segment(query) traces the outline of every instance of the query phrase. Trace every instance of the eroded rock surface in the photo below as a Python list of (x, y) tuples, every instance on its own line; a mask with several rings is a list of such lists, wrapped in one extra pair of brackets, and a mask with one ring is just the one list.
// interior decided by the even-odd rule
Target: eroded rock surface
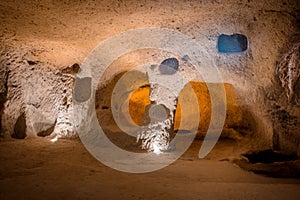
[[(300, 152), (299, 143), (299, 108), (288, 100), (276, 73), (276, 61), (280, 61), (281, 48), (290, 40), (290, 35), (299, 34), (299, 3), (295, 1), (244, 1), (230, 0), (225, 2), (221, 1), (169, 1), (165, 2), (149, 1), (137, 3), (136, 1), (120, 2), (112, 5), (110, 1), (71, 1), (42, 1), (29, 2), (2, 1), (0, 9), (1, 66), (0, 73), (0, 83), (2, 135), (9, 136), (13, 133), (14, 126), (21, 113), (26, 113), (27, 135), (35, 135), (41, 131), (47, 130), (56, 122), (54, 131), (66, 137), (74, 134), (72, 122), (72, 96), (73, 72), (69, 73), (74, 63), (79, 63), (102, 41), (118, 33), (125, 31), (143, 27), (162, 27), (178, 31), (199, 42), (202, 48), (210, 57), (203, 55), (198, 61), (205, 65), (215, 65), (219, 69), (223, 82), (231, 84), (239, 98), (239, 104), (243, 112), (243, 117), (247, 116), (245, 122), (251, 122), (241, 130), (253, 132), (255, 141), (253, 145), (256, 149), (271, 148), (275, 139), (279, 141), (278, 147)], [(141, 65), (146, 62), (148, 58), (159, 57), (160, 61), (171, 56), (157, 52), (152, 52), (148, 50), (143, 54), (130, 56), (125, 59), (119, 59), (103, 78), (103, 84), (107, 84), (121, 73), (129, 70), (137, 64)], [(242, 52), (231, 54), (219, 53), (217, 47), (218, 36), (222, 34), (230, 35), (234, 33), (239, 33), (248, 37), (248, 49)], [(109, 96), (104, 95), (99, 97), (102, 102), (98, 103), (99, 108), (102, 112), (100, 120), (108, 124), (114, 119), (108, 114), (112, 108)], [(293, 78), (290, 83), (284, 82), (296, 93), (300, 87), (294, 84), (297, 79)], [(287, 77), (289, 62), (283, 62), (283, 78)], [(297, 42), (293, 41), (284, 53), (290, 52)], [(287, 53), (286, 60), (296, 60), (294, 55)], [(247, 129), (251, 126), (252, 121), (256, 122), (254, 131)], [(185, 55), (183, 60), (188, 61), (191, 55)], [(40, 124), (44, 124), (44, 128), (40, 128)]]
[[(181, 130), (190, 131), (197, 129), (197, 137), (202, 138), (204, 137), (208, 128), (210, 123), (211, 111), (211, 107), (210, 96), (207, 87), (205, 83), (197, 82), (189, 82), (183, 89), (180, 93), (178, 98), (189, 107), (188, 108), (183, 115), (191, 120), (192, 113), (195, 108), (189, 102), (189, 100), (193, 100), (192, 94), (188, 87), (192, 87), (195, 94), (197, 98), (200, 114), (200, 121), (196, 126), (192, 123), (186, 123), (184, 126), (180, 124), (181, 118), (182, 116), (180, 103), (177, 103), (174, 121), (174, 128), (177, 132), (180, 127)], [(225, 120), (225, 128), (221, 136), (230, 138), (237, 139), (243, 136), (243, 134), (247, 134), (246, 132), (242, 133), (244, 128), (250, 132), (251, 127), (249, 120), (238, 103), (238, 99), (233, 87), (229, 84), (225, 84), (225, 88), (227, 95), (227, 116)], [(131, 116), (135, 123), (140, 125), (144, 124), (145, 117), (148, 113), (147, 108), (151, 103), (149, 96), (150, 90), (150, 86), (140, 88), (134, 92), (131, 96), (129, 104), (130, 108), (130, 112)]]
[(293, 44), (290, 48), (288, 52), (284, 54), (278, 63), (276, 67), (276, 73), (278, 77), (280, 80), (281, 84), (284, 89), (289, 101), (293, 103), (300, 104), (299, 100), (300, 92), (300, 38), (297, 43)]
[(3, 67), (7, 69), (6, 73), (1, 71), (1, 84), (0, 88), (1, 96), (1, 103), (5, 102), (2, 108), (2, 135), (7, 136), (12, 135), (17, 138), (20, 138), (51, 135), (61, 137), (75, 137), (76, 133), (73, 127), (72, 97), (75, 69), (71, 66), (62, 66), (58, 67), (46, 62), (42, 61), (40, 57), (42, 50), (36, 48), (32, 46), (13, 46), (7, 45), (2, 49), (0, 61)]

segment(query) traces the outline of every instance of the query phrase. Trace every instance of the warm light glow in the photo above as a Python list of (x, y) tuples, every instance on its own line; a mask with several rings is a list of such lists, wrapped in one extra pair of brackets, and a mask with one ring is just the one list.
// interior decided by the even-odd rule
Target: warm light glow
[(159, 155), (161, 152), (158, 146), (154, 143), (153, 146), (153, 152), (157, 155)]
[[(199, 110), (201, 114), (199, 124), (199, 133), (204, 132), (208, 129), (210, 123), (211, 115), (211, 98), (207, 87), (205, 82), (200, 82), (191, 81), (184, 88), (180, 93), (178, 99), (179, 99), (176, 110), (174, 121), (174, 129), (177, 130), (180, 126), (181, 117), (190, 118), (190, 114), (189, 110), (191, 111), (194, 109), (189, 102), (194, 94), (198, 98), (198, 102)], [(138, 125), (142, 125), (143, 120), (145, 116), (145, 111), (147, 106), (151, 104), (149, 96), (150, 92), (150, 85), (142, 88), (137, 89), (131, 96), (129, 102), (129, 109), (130, 115), (133, 121)], [(227, 109), (227, 113), (232, 117), (225, 122), (236, 123), (241, 122), (242, 118), (242, 112), (238, 106), (238, 97), (232, 84), (225, 83), (224, 85), (226, 93)], [(181, 103), (185, 103), (186, 108), (185, 114), (181, 113)], [(191, 124), (185, 124), (187, 125), (181, 128), (189, 130), (195, 127), (188, 126)], [(210, 83), (212, 87), (219, 87), (219, 83)], [(192, 87), (193, 90), (190, 90), (189, 87)]]
[(50, 140), (50, 141), (54, 143), (57, 142), (58, 138), (58, 136), (56, 136), (56, 137)]

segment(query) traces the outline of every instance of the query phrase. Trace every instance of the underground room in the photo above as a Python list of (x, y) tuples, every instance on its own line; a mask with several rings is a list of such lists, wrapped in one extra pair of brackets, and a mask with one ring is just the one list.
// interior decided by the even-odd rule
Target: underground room
[(140, 1), (134, 0), (46, 0), (12, 1), (0, 1), (0, 191), (0, 199), (115, 199), (146, 200), (191, 199), (284, 200), (300, 200), (300, 2), (296, 0), (144, 0)]

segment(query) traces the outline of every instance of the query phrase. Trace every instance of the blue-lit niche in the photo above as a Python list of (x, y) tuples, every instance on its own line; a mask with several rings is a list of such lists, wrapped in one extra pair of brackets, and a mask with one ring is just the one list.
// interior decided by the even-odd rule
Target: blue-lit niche
[(235, 34), (229, 35), (221, 34), (220, 36), (219, 34), (217, 46), (219, 52), (226, 53), (231, 53), (242, 52), (248, 49), (248, 41), (246, 36), (241, 34)]

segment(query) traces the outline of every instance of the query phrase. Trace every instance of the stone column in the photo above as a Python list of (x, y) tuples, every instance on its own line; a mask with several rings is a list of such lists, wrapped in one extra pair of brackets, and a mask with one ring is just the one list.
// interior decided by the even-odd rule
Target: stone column
[(138, 135), (137, 140), (142, 140), (142, 148), (156, 153), (160, 153), (162, 151), (166, 151), (171, 150), (175, 148), (175, 144), (170, 145), (170, 142), (174, 136), (174, 121), (178, 97), (179, 93), (187, 82), (184, 78), (180, 76), (179, 67), (179, 61), (175, 58), (168, 58), (163, 61), (160, 65), (152, 65), (147, 71), (148, 76), (150, 84), (150, 97), (151, 103), (146, 110), (146, 115), (149, 115), (150, 120), (147, 125), (145, 129), (141, 130)]

